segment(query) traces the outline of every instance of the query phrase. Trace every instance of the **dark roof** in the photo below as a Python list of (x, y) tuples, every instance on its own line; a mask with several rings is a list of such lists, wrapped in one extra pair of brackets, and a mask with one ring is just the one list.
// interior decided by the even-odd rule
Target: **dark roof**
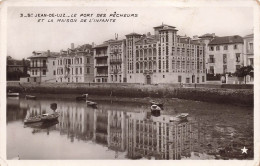
[(165, 31), (169, 30), (178, 31), (177, 29), (170, 27), (165, 26), (165, 28), (164, 26), (161, 30), (160, 28), (159, 31)]
[(145, 45), (146, 44), (152, 44), (157, 42), (157, 41), (154, 35), (150, 35), (152, 36), (145, 36), (141, 37), (141, 39), (135, 42), (135, 44), (140, 45), (140, 44), (144, 44), (145, 39), (146, 41)]
[(142, 36), (142, 35), (134, 32), (126, 35), (124, 36)]
[(227, 44), (242, 43), (243, 43), (243, 38), (240, 36), (236, 35), (234, 36), (228, 36), (220, 37), (216, 37), (211, 41), (210, 41), (208, 45), (216, 45)]
[(244, 38), (253, 38), (254, 36), (254, 34), (251, 34), (244, 36)]
[(60, 55), (59, 54), (58, 52), (49, 52), (48, 54), (48, 51), (34, 51), (33, 54), (35, 54), (31, 56), (26, 59), (37, 58), (49, 58), (53, 57), (54, 58)]
[(152, 28), (164, 28), (162, 27), (167, 26), (171, 28), (177, 28), (175, 27), (170, 25), (164, 24), (162, 24), (162, 25), (154, 27)]
[(93, 48), (97, 48), (108, 47), (108, 43), (104, 43), (99, 45), (98, 45)]
[(209, 37), (212, 38), (216, 36), (213, 34), (207, 33), (198, 37), (201, 38), (205, 38)]

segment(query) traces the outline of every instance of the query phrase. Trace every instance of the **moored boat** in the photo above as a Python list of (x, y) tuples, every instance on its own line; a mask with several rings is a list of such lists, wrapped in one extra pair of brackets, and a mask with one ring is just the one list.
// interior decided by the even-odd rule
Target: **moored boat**
[(97, 103), (95, 102), (90, 101), (86, 101), (87, 105), (93, 107), (97, 107)]
[(19, 93), (8, 92), (7, 95), (9, 97), (19, 97)]
[(52, 114), (44, 114), (32, 117), (29, 117), (24, 120), (24, 124), (35, 123), (48, 122), (57, 120), (59, 116), (59, 113), (56, 112)]
[(157, 105), (152, 105), (151, 108), (151, 115), (156, 116), (160, 116), (161, 108)]
[(36, 100), (36, 96), (28, 95), (27, 95), (24, 97), (28, 100)]
[(76, 101), (86, 101), (88, 96), (88, 94), (83, 94), (80, 96), (76, 97)]
[(181, 114), (174, 117), (172, 117), (170, 118), (170, 122), (178, 121), (177, 122), (183, 121), (187, 121), (187, 117), (190, 115), (187, 113), (181, 113)]
[(154, 101), (150, 101), (151, 106), (152, 105), (156, 105), (160, 107), (162, 110), (163, 108), (163, 103), (156, 102)]

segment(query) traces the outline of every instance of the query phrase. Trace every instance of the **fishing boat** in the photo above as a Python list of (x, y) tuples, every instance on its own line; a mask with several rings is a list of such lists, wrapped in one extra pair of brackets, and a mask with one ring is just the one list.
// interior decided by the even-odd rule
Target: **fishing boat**
[(161, 108), (157, 105), (152, 105), (151, 108), (151, 115), (155, 116), (157, 116), (155, 117), (160, 116)]
[(24, 97), (28, 100), (36, 100), (36, 96), (28, 95), (27, 95)]
[(76, 97), (76, 101), (86, 101), (88, 96), (88, 94), (83, 94), (80, 96)]
[(24, 123), (27, 124), (32, 123), (36, 123), (47, 122), (56, 121), (60, 115), (58, 115), (60, 114), (56, 112), (52, 114), (44, 114), (32, 117), (29, 117), (24, 120)]
[(151, 106), (152, 105), (156, 105), (160, 107), (162, 110), (163, 108), (163, 103), (156, 102), (154, 101), (150, 101)]
[(93, 107), (97, 107), (97, 103), (95, 102), (90, 101), (86, 101), (87, 105)]
[(7, 95), (9, 97), (19, 97), (19, 93), (8, 92)]
[(170, 122), (178, 121), (177, 122), (183, 121), (187, 121), (187, 118), (189, 114), (187, 113), (181, 113), (181, 114), (174, 117), (172, 117), (170, 118)]

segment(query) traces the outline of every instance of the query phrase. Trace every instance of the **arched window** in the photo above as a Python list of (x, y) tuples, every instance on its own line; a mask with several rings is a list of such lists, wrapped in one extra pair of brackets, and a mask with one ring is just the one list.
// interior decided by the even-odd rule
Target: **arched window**
[(152, 70), (152, 61), (150, 61), (149, 64), (149, 70)]
[(139, 63), (137, 61), (136, 66), (136, 73), (139, 73)]
[(141, 62), (140, 65), (140, 73), (143, 73), (143, 62)]
[(139, 59), (139, 50), (136, 50), (136, 58)]

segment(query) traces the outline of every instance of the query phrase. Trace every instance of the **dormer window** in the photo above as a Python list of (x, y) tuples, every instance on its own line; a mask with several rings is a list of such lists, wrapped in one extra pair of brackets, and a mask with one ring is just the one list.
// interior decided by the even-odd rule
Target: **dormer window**
[(211, 51), (214, 51), (214, 46), (212, 46), (208, 49)]
[(234, 49), (237, 49), (237, 45), (234, 45)]

